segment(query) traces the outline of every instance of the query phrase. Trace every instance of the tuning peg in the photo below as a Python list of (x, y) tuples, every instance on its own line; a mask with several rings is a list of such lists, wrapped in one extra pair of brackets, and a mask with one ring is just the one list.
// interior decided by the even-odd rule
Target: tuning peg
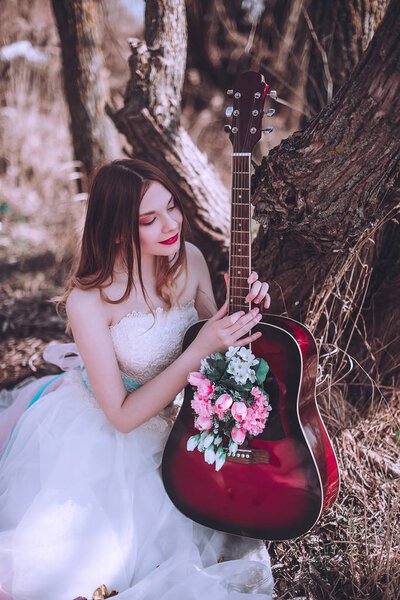
[(226, 93), (227, 93), (228, 96), (233, 96), (234, 92), (234, 90), (232, 89), (228, 89)]
[(269, 126), (270, 127), (263, 128), (262, 131), (264, 132), (271, 133), (273, 131), (273, 127)]
[(267, 93), (267, 97), (268, 96), (273, 99), (276, 100), (277, 98), (277, 94), (276, 90), (271, 90)]
[(274, 116), (275, 112), (275, 109), (271, 108), (270, 108), (266, 111), (264, 111), (264, 116), (270, 117)]
[(226, 133), (230, 133), (232, 128), (231, 127), (230, 125), (226, 125), (224, 126), (224, 130)]
[(227, 107), (225, 113), (226, 117), (228, 117), (228, 118), (232, 116), (233, 112), (233, 107)]

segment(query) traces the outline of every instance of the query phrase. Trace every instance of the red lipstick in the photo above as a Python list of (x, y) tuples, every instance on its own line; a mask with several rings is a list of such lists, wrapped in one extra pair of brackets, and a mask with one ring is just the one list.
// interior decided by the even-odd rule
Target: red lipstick
[(171, 244), (174, 244), (178, 239), (179, 235), (178, 233), (173, 237), (159, 243), (170, 245)]

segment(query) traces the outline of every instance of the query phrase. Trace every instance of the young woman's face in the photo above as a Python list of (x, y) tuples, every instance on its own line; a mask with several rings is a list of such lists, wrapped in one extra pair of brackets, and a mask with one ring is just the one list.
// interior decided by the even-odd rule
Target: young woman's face
[(156, 256), (167, 256), (175, 254), (179, 250), (180, 244), (180, 236), (183, 217), (172, 195), (161, 183), (154, 181), (150, 185), (143, 197), (139, 209), (139, 234), (141, 251), (142, 255), (146, 254)]

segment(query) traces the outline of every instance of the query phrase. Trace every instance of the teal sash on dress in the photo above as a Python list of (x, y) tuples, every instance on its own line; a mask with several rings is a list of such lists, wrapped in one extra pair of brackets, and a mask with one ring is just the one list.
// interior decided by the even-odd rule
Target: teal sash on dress
[[(55, 344), (51, 344), (45, 349), (43, 356), (46, 361), (59, 367), (64, 371), (73, 370), (79, 370), (81, 373), (82, 380), (89, 391), (93, 394), (84, 365), (77, 348), (74, 343), (59, 343)], [(48, 387), (55, 381), (66, 373), (60, 373), (47, 382), (39, 389), (30, 402), (25, 410), (27, 410), (41, 398)], [(130, 393), (139, 388), (141, 385), (121, 372), (121, 377), (124, 385), (127, 392)]]
[(34, 396), (28, 405), (25, 410), (26, 410), (32, 406), (35, 402), (37, 402), (47, 388), (55, 381), (61, 377), (64, 373), (61, 373), (52, 378), (51, 380), (44, 384)]

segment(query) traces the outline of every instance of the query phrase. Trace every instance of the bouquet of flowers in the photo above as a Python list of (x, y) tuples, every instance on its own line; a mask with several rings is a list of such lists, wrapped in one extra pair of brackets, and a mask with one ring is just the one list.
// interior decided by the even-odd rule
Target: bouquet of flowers
[(187, 443), (187, 450), (192, 451), (196, 449), (204, 454), (205, 461), (209, 464), (215, 464), (215, 468), (218, 472), (225, 462), (227, 455), (235, 455), (239, 447), (249, 440), (263, 432), (271, 409), (268, 396), (259, 386), (265, 381), (269, 367), (264, 359), (255, 357), (250, 350), (244, 347), (230, 347), (225, 354), (217, 353), (209, 356), (201, 361), (200, 371), (188, 373), (188, 382), (196, 389), (191, 404), (195, 417), (194, 424), (200, 433), (190, 437)]

